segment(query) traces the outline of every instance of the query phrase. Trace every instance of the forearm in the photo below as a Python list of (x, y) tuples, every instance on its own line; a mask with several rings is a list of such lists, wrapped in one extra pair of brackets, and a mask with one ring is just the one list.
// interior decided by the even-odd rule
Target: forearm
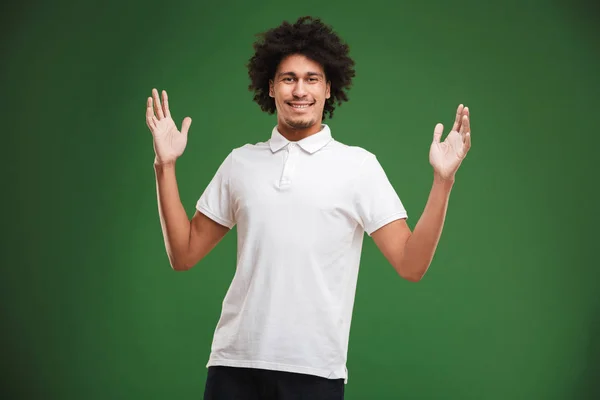
[(406, 244), (401, 262), (402, 274), (411, 280), (416, 281), (420, 280), (426, 272), (433, 259), (436, 248), (440, 239), (446, 215), (450, 193), (454, 183), (454, 180), (443, 180), (435, 176), (427, 203), (423, 212)]
[(154, 166), (156, 177), (158, 208), (161, 226), (168, 258), (173, 269), (178, 270), (182, 269), (185, 264), (185, 258), (188, 251), (191, 225), (180, 198), (177, 183), (174, 164), (162, 165), (162, 166), (155, 163)]

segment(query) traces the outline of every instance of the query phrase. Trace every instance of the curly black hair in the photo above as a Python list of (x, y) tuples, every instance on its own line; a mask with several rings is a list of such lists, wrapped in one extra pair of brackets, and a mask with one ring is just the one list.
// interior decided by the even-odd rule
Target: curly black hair
[(322, 65), (325, 72), (326, 79), (331, 83), (330, 98), (326, 100), (323, 115), (324, 120), (329, 113), (329, 118), (333, 117), (335, 107), (348, 100), (347, 92), (352, 84), (352, 79), (355, 75), (354, 60), (349, 57), (349, 47), (332, 29), (318, 18), (304, 16), (299, 18), (294, 24), (285, 21), (279, 26), (257, 35), (259, 39), (253, 44), (255, 52), (247, 64), (248, 72), (251, 83), (247, 89), (255, 93), (253, 99), (260, 107), (262, 111), (273, 114), (276, 108), (274, 99), (269, 96), (269, 80), (273, 79), (279, 63), (287, 56), (293, 54), (301, 54)]

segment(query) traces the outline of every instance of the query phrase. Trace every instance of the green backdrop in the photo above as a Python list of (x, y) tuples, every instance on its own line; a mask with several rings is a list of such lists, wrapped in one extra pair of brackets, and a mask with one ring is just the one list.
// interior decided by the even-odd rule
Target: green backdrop
[(348, 101), (329, 122), (335, 139), (375, 152), (409, 212), (409, 223), (413, 228), (425, 204), (433, 180), (427, 154), (436, 122), (451, 126), (456, 106), (462, 101), (471, 108), (473, 146), (456, 179), (442, 240), (427, 276), (416, 285), (399, 278), (368, 237), (365, 242), (350, 341), (347, 399), (599, 399), (600, 391), (600, 274), (596, 257), (598, 158), (597, 146), (600, 70), (598, 7), (591, 2), (524, 2), (370, 1), (238, 2), (76, 1), (23, 2), (2, 6), (1, 110), (4, 220), (1, 277), (2, 343), (1, 372), (3, 399), (201, 399), (207, 359), (222, 300), (235, 268), (236, 233), (232, 232), (199, 264), (187, 273), (172, 272), (166, 256), (157, 213), (151, 136), (145, 124), (145, 101), (153, 87), (169, 90), (172, 113), (178, 125), (185, 116), (193, 117), (187, 150), (176, 166), (182, 200), (191, 217), (195, 202), (230, 149), (268, 139), (276, 117), (263, 114), (252, 100), (245, 68), (256, 33), (306, 13), (322, 17), (349, 42), (358, 73)]

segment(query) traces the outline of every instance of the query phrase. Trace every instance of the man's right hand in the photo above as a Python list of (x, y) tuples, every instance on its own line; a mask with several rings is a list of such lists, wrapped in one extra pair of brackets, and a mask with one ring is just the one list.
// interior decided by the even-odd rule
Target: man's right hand
[(147, 98), (146, 119), (147, 124), (153, 136), (153, 143), (156, 156), (155, 163), (160, 165), (173, 164), (178, 157), (182, 155), (187, 143), (187, 134), (192, 121), (190, 117), (183, 118), (181, 133), (177, 128), (171, 116), (169, 108), (167, 94), (165, 90), (162, 91), (162, 105), (159, 97), (157, 89), (152, 89), (152, 97)]

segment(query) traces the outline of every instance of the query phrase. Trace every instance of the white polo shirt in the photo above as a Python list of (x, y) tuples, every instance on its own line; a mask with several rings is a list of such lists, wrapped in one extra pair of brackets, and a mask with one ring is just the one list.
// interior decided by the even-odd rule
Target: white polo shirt
[(297, 142), (289, 142), (274, 127), (270, 141), (236, 148), (227, 156), (197, 203), (198, 210), (217, 222), (230, 228), (237, 224), (238, 247), (236, 272), (222, 304), (222, 312), (214, 336), (208, 366), (214, 365), (258, 368), (316, 375), (327, 378), (347, 378), (346, 364), (349, 334), (363, 240), (364, 236), (395, 220), (408, 217), (404, 207), (375, 156), (362, 148), (345, 145), (333, 139), (328, 125), (322, 125), (322, 131)]

